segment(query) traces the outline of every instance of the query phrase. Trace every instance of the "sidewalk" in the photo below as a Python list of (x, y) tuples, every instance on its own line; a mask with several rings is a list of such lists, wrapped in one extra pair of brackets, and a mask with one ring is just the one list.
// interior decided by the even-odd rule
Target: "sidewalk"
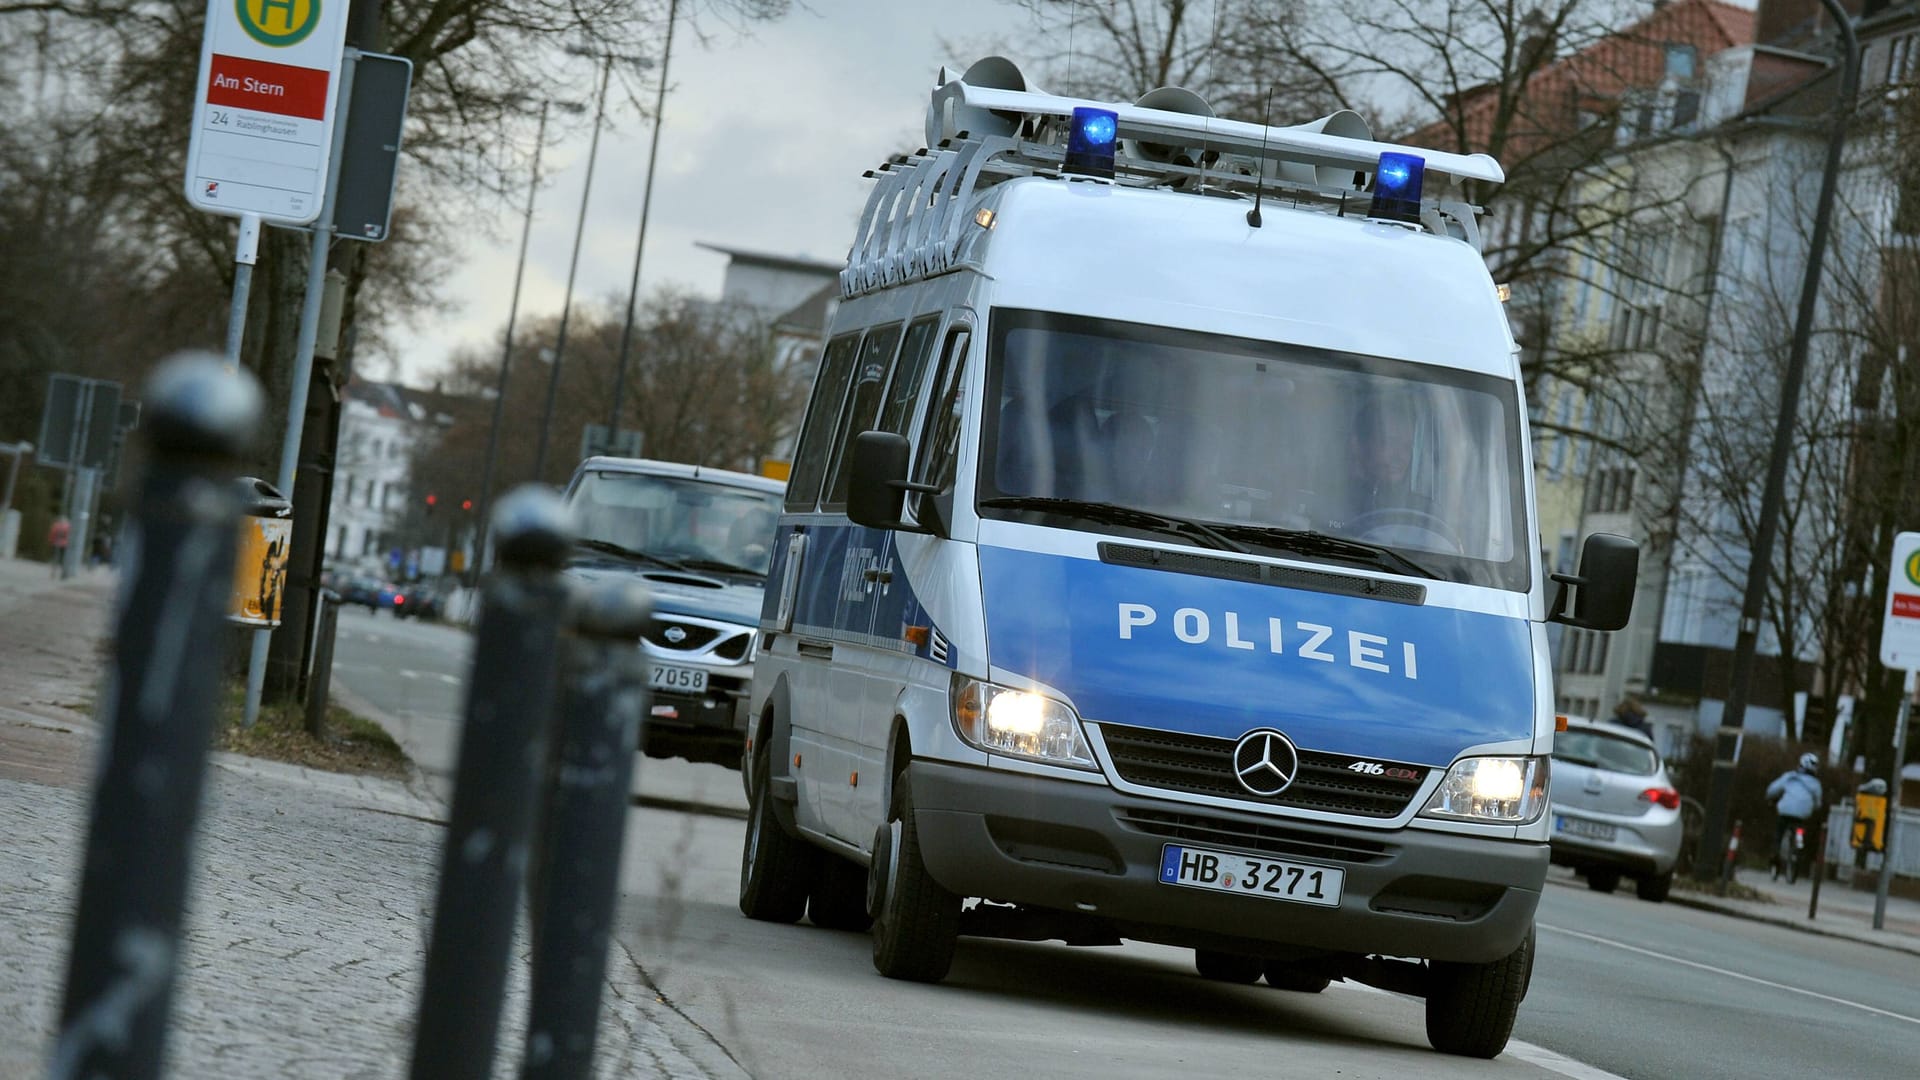
[(1766, 871), (1747, 868), (1737, 872), (1736, 881), (1765, 895), (1768, 901), (1735, 900), (1682, 890), (1677, 884), (1670, 895), (1669, 902), (1896, 950), (1920, 956), (1920, 902), (1890, 895), (1885, 908), (1884, 930), (1876, 931), (1872, 928), (1875, 893), (1856, 889), (1846, 882), (1830, 880), (1822, 882), (1815, 919), (1807, 918), (1812, 882), (1805, 878), (1790, 886), (1782, 879), (1774, 882)]
[[(200, 829), (170, 1027), (167, 1075), (185, 1077), (382, 1078), (405, 1075), (434, 894), (445, 809), (395, 782), (321, 772), (222, 753), (213, 756)], [(86, 710), (99, 679), (98, 640), (108, 620), (113, 581), (105, 575), (55, 584), (42, 566), (0, 559), (0, 836), (0, 923), (9, 929), (0, 948), (0, 1076), (35, 1076), (43, 1067), (57, 1023), (97, 735)], [(602, 1076), (727, 1077), (744, 1075), (722, 1048), (658, 997), (633, 956), (616, 951), (610, 962), (596, 1072)], [(526, 962), (524, 925), (509, 978), (495, 1075), (516, 1076), (524, 1034)]]

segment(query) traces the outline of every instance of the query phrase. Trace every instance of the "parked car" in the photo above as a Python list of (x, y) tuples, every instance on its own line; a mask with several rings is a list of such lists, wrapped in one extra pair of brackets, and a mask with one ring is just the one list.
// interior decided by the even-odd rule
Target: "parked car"
[(1681, 799), (1653, 742), (1637, 730), (1606, 722), (1572, 721), (1555, 739), (1551, 783), (1551, 856), (1553, 864), (1574, 867), (1596, 892), (1613, 892), (1624, 875), (1634, 878), (1637, 896), (1655, 903), (1666, 900), (1683, 840)]
[(377, 611), (380, 605), (380, 594), (384, 587), (378, 580), (363, 576), (343, 576), (335, 587), (341, 598), (342, 603), (363, 606), (371, 612)]
[(443, 613), (445, 601), (445, 591), (442, 586), (426, 582), (415, 582), (396, 598), (394, 614), (402, 618), (420, 618), (439, 619)]
[(745, 744), (747, 691), (752, 676), (762, 604), (784, 484), (777, 480), (714, 468), (641, 459), (593, 457), (578, 466), (565, 495), (575, 515), (579, 534), (565, 573), (587, 583), (611, 579), (634, 579), (648, 588), (653, 617), (640, 645), (648, 664), (652, 696), (641, 749), (649, 757), (678, 757), (739, 769)]

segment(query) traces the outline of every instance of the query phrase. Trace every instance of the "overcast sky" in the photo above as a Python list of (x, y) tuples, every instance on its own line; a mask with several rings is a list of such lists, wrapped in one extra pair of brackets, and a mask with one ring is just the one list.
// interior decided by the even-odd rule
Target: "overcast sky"
[[(641, 284), (643, 295), (664, 284), (717, 296), (726, 258), (695, 246), (697, 241), (837, 261), (844, 258), (870, 183), (860, 176), (891, 152), (918, 149), (928, 95), (941, 62), (965, 65), (975, 57), (944, 55), (940, 41), (1001, 38), (1024, 26), (1019, 10), (997, 0), (802, 0), (783, 20), (749, 26), (746, 38), (709, 19), (703, 26), (714, 38), (705, 49), (684, 33), (676, 38)], [(458, 269), (442, 289), (453, 310), (413, 326), (395, 327), (393, 351), (400, 381), (423, 385), (459, 346), (495, 344), (509, 309), (521, 207), (500, 203), (490, 229), (473, 231), (454, 257)], [(637, 233), (650, 129), (629, 111), (612, 117), (601, 141), (575, 291), (576, 305), (626, 291)], [(560, 312), (586, 166), (589, 124), (577, 121), (566, 139), (547, 148), (520, 308), (522, 320)]]

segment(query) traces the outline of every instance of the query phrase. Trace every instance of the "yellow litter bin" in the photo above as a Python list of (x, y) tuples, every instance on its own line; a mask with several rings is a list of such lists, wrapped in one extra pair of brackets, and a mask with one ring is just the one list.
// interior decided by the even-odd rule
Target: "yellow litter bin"
[(245, 503), (237, 549), (228, 618), (233, 623), (258, 627), (276, 627), (280, 622), (291, 537), (292, 513), (290, 501), (272, 484), (256, 477), (239, 478)]

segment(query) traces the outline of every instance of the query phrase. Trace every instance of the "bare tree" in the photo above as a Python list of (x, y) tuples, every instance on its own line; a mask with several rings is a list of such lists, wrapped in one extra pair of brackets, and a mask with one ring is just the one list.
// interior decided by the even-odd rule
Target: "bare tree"
[[(768, 326), (737, 311), (673, 292), (651, 296), (638, 312), (620, 426), (643, 434), (643, 453), (650, 458), (754, 471), (796, 426), (808, 387), (802, 370), (776, 368)], [(606, 424), (625, 305), (610, 297), (600, 306), (575, 313), (556, 401), (550, 437), (564, 466), (587, 424)], [(456, 504), (477, 496), (493, 413), (489, 407), (462, 409), (440, 441), (418, 447), (413, 463), (415, 482)], [(547, 382), (539, 377), (511, 381), (498, 440), (498, 475), (508, 484), (531, 478)], [(470, 350), (452, 358), (439, 377), (442, 390), (477, 404), (493, 393), (500, 358), (495, 350)], [(541, 373), (557, 335), (557, 320), (549, 319), (523, 329), (515, 343), (518, 370)], [(556, 469), (546, 480), (564, 481), (564, 470)]]

